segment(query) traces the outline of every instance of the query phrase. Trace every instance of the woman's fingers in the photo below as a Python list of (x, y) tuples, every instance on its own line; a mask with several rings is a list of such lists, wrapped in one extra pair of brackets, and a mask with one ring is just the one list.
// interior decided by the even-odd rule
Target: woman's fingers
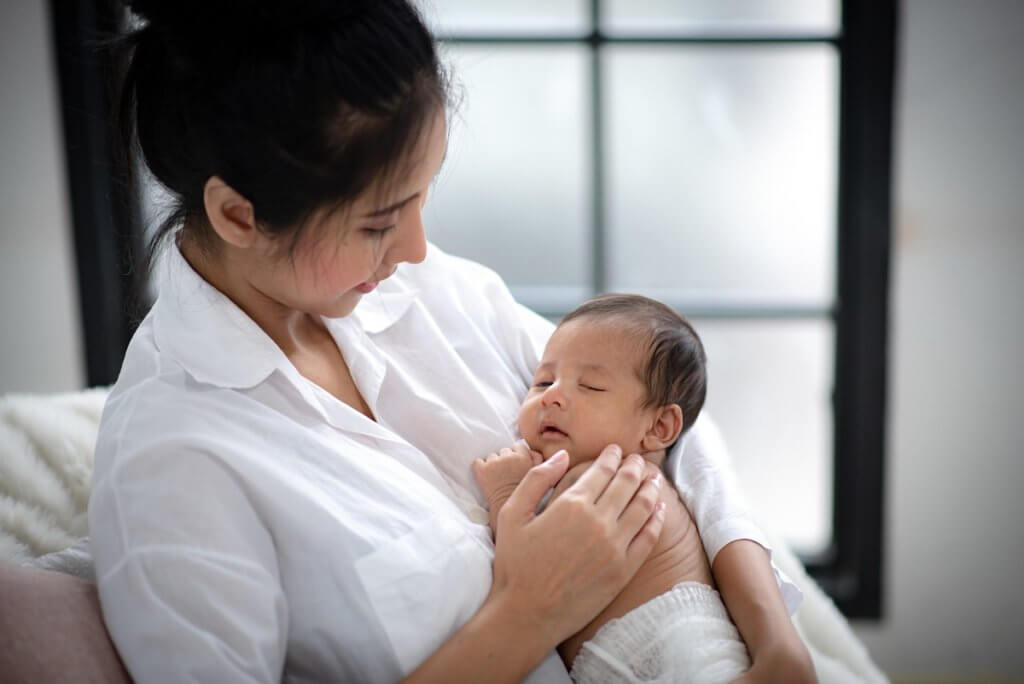
[(564, 450), (529, 471), (498, 515), (492, 591), (512, 591), (517, 605), (522, 605), (553, 633), (554, 639), (560, 642), (586, 625), (618, 594), (649, 555), (662, 530), (665, 515), (656, 508), (660, 479), (643, 479), (643, 461), (624, 463), (620, 448), (611, 446), (560, 496), (554, 499), (539, 516), (534, 511), (545, 492), (565, 475), (570, 461)]
[[(660, 500), (660, 492), (663, 479), (659, 471), (651, 476), (646, 478), (619, 518), (619, 522), (624, 534), (630, 539), (629, 554), (640, 553), (645, 557), (650, 548), (644, 549), (648, 541), (653, 548), (653, 543), (658, 539), (656, 534), (653, 539), (648, 538), (653, 520), (661, 511), (663, 516), (665, 505)], [(657, 533), (660, 534), (660, 523), (657, 528)]]
[(660, 536), (666, 516), (666, 505), (662, 502), (658, 502), (644, 524), (633, 538), (628, 547), (626, 553), (629, 565), (635, 573), (645, 559), (649, 556)]
[(534, 515), (541, 499), (548, 490), (555, 485), (568, 469), (569, 459), (567, 452), (563, 450), (554, 455), (547, 461), (530, 469), (502, 508), (501, 517), (509, 516), (520, 522), (531, 519)]
[(631, 454), (625, 458), (614, 477), (597, 500), (598, 506), (617, 519), (621, 516), (646, 481), (644, 477), (646, 461), (637, 454)]

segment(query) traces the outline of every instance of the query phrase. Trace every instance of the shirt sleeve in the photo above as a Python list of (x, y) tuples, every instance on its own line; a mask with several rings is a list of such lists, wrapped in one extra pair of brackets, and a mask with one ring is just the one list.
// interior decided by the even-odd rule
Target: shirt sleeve
[[(705, 412), (700, 415), (688, 433), (673, 446), (667, 457), (666, 472), (673, 481), (696, 523), (708, 557), (711, 564), (720, 550), (733, 541), (747, 539), (758, 543), (771, 554), (768, 538), (758, 525), (737, 481), (725, 444), (716, 426)], [(794, 615), (802, 600), (802, 592), (773, 562), (772, 566), (781, 595), (790, 615)]]
[(235, 477), (213, 457), (188, 449), (151, 448), (142, 456), (120, 461), (94, 487), (89, 513), (98, 586), (105, 623), (128, 671), (137, 682), (280, 682), (283, 670), (287, 638), (287, 606), (279, 578), (273, 540)]

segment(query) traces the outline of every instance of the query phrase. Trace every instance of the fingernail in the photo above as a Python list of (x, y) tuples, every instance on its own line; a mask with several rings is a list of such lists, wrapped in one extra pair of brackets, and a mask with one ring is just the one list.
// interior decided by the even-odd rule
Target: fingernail
[(664, 517), (666, 512), (666, 506), (664, 502), (659, 501), (656, 507), (655, 515), (656, 515), (660, 518)]
[(616, 444), (611, 444), (610, 447), (613, 453), (617, 456), (621, 457), (622, 455), (622, 451), (620, 446)]
[(651, 483), (656, 487), (660, 487), (662, 483), (661, 472), (654, 474), (651, 479)]
[(554, 463), (560, 463), (560, 462), (568, 459), (568, 455), (567, 451), (563, 449), (555, 453), (549, 460), (549, 462)]

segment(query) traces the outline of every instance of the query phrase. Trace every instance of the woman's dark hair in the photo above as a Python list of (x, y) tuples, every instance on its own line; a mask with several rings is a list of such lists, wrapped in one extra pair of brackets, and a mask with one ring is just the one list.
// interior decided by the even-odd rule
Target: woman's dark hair
[(637, 340), (638, 346), (647, 352), (636, 372), (646, 388), (643, 407), (657, 407), (678, 404), (683, 415), (682, 435), (691, 427), (702, 409), (706, 396), (707, 384), (706, 355), (700, 338), (687, 320), (665, 304), (640, 295), (612, 293), (600, 296), (583, 303), (563, 318), (560, 325), (579, 319), (595, 319), (613, 325), (620, 326)]
[(290, 250), (308, 219), (318, 210), (344, 207), (375, 182), (391, 179), (423, 134), (448, 105), (448, 86), (431, 36), (416, 10), (404, 0), (281, 0), (274, 2), (231, 0), (135, 0), (127, 3), (139, 21), (117, 44), (123, 68), (119, 98), (119, 126), (126, 160), (131, 158), (136, 143), (147, 168), (170, 192), (174, 204), (149, 243), (150, 260), (162, 241), (181, 223), (203, 247), (214, 244), (204, 208), (203, 195), (206, 181), (215, 174), (251, 202), (258, 225), (270, 235), (291, 238)]

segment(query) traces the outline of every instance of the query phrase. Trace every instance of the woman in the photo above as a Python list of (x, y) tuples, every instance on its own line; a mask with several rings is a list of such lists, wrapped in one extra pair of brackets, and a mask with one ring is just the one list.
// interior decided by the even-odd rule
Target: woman
[[(176, 198), (175, 210), (156, 237), (174, 236), (160, 297), (133, 338), (101, 423), (89, 520), (104, 619), (130, 673), (139, 681), (415, 681), (566, 681), (566, 672), (552, 649), (608, 605), (649, 552), (663, 523), (655, 502), (660, 481), (642, 479), (642, 460), (609, 446), (592, 469), (541, 515), (533, 515), (541, 496), (565, 472), (567, 461), (554, 459), (533, 469), (506, 505), (498, 545), (493, 547), (469, 463), (514, 439), (515, 413), (550, 325), (517, 306), (495, 274), (427, 246), (419, 213), (446, 149), (447, 91), (431, 38), (411, 6), (398, 0), (244, 4), (225, 1), (197, 3), (134, 2), (133, 9), (146, 23), (126, 38), (127, 64), (122, 100), (129, 141), (135, 140), (150, 171)], [(717, 503), (706, 519), (717, 581), (753, 656), (752, 679), (814, 677), (809, 660), (788, 620), (764, 550), (748, 538), (747, 522), (726, 520), (713, 476), (702, 495)]]

